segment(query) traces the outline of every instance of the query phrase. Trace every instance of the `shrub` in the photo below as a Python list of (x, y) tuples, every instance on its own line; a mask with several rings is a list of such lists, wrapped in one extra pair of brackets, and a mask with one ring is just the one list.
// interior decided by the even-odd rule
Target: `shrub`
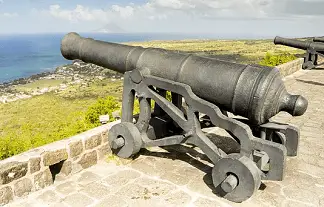
[[(134, 104), (133, 116), (134, 115), (139, 114), (140, 112), (140, 104), (138, 99), (135, 99)], [(166, 99), (171, 102), (172, 100), (171, 92), (169, 91), (167, 91), (166, 94)], [(152, 98), (151, 103), (151, 109), (153, 109), (155, 105), (155, 102)]]
[(115, 98), (111, 96), (109, 96), (104, 99), (103, 98), (99, 98), (96, 103), (89, 107), (86, 113), (86, 114), (85, 118), (88, 123), (93, 124), (96, 126), (98, 126), (100, 125), (99, 116), (102, 115), (109, 115), (110, 119), (109, 121), (113, 121), (112, 113), (120, 108), (119, 104)]
[(262, 61), (259, 62), (260, 65), (267, 66), (273, 66), (271, 67), (277, 66), (284, 63), (294, 60), (297, 58), (296, 56), (289, 53), (283, 53), (274, 55), (268, 52), (267, 52), (265, 56)]

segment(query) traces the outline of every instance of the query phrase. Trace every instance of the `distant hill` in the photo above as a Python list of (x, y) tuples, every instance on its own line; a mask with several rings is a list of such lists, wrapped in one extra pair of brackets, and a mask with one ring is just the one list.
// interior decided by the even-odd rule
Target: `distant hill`
[(107, 33), (122, 33), (126, 32), (125, 30), (113, 23), (109, 23), (104, 26), (98, 29), (92, 31), (92, 32)]

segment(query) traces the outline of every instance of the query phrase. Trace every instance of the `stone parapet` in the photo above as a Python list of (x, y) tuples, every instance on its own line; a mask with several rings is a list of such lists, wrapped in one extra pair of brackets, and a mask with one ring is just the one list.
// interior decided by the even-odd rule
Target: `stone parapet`
[(108, 132), (111, 127), (121, 121), (115, 121), (90, 130), (67, 139), (59, 141), (37, 148), (33, 149), (21, 154), (9, 158), (4, 160), (0, 161), (0, 206), (8, 203), (31, 192), (40, 190), (52, 184), (57, 177), (64, 176), (64, 177), (72, 175), (96, 164), (98, 160), (103, 159), (107, 154), (111, 153), (108, 141)]
[(304, 61), (304, 59), (303, 58), (299, 58), (297, 59), (292, 61), (276, 66), (276, 68), (278, 68), (282, 77), (284, 77), (292, 74), (300, 70), (302, 70), (302, 65)]

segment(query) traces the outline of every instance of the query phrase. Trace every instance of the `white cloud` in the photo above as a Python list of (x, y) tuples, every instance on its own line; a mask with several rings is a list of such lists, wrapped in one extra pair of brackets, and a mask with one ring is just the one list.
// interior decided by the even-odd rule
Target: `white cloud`
[(73, 10), (68, 10), (60, 9), (62, 8), (58, 5), (51, 5), (49, 9), (49, 14), (55, 17), (68, 20), (72, 22), (77, 22), (81, 20), (89, 21), (90, 20), (94, 20), (94, 13), (90, 12), (89, 13), (89, 9), (84, 7), (81, 5), (77, 5), (75, 9)]
[(7, 17), (7, 18), (11, 18), (19, 16), (17, 13), (9, 13), (5, 12), (7, 13), (2, 13), (0, 16)]
[(148, 3), (156, 7), (159, 7), (173, 9), (188, 9), (195, 8), (195, 4), (192, 3), (192, 1), (174, 0), (153, 0)]
[(127, 18), (133, 15), (134, 13), (134, 7), (130, 6), (122, 7), (117, 5), (113, 5), (112, 8), (113, 11), (119, 13), (121, 17), (126, 18)]
[(0, 4), (4, 3), (4, 0), (0, 0)]
[(200, 1), (202, 0), (149, 0), (148, 2), (141, 5), (130, 4), (126, 6), (114, 5), (110, 8), (106, 10), (100, 9), (90, 9), (81, 5), (77, 5), (75, 9), (69, 10), (61, 8), (59, 5), (51, 5), (49, 10), (44, 10), (43, 13), (47, 13), (57, 18), (69, 20), (70, 22), (89, 21), (101, 21), (108, 22), (115, 19), (121, 18), (125, 19), (130, 18), (141, 18), (153, 20), (161, 20), (166, 19), (171, 16), (184, 15), (190, 15), (198, 18), (202, 18), (206, 17), (210, 18), (215, 17), (230, 18), (239, 16), (241, 18), (245, 17), (249, 18), (253, 17), (260, 18), (267, 16), (267, 9), (273, 0), (211, 0)]
[[(276, 19), (281, 18), (286, 19), (299, 17), (301, 16), (310, 17), (311, 15), (307, 13), (300, 13), (300, 14), (288, 12), (294, 8), (293, 0), (149, 0), (145, 3), (141, 4), (136, 4), (132, 3), (126, 6), (114, 5), (107, 9), (92, 9), (78, 4), (75, 9), (70, 10), (62, 8), (58, 5), (51, 5), (48, 10), (41, 11), (43, 12), (57, 18), (64, 19), (73, 22), (91, 21), (102, 22), (120, 21), (124, 19), (136, 20), (140, 19), (153, 20), (159, 20), (172, 19), (180, 17), (187, 17), (199, 19), (238, 19), (242, 20), (247, 19)], [(296, 0), (296, 1), (309, 4), (318, 4), (319, 0)]]

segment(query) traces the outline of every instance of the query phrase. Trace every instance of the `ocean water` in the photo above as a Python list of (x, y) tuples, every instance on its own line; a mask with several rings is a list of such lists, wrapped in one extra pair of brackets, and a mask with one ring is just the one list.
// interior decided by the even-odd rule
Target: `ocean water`
[[(47, 71), (52, 71), (57, 67), (63, 64), (71, 63), (71, 61), (64, 59), (60, 52), (60, 43), (64, 34), (28, 34), (26, 35), (18, 34), (16, 35), (0, 35), (0, 83), (7, 82), (16, 79), (30, 76), (31, 75)], [(200, 38), (198, 37), (175, 34), (121, 34), (87, 33), (80, 33), (81, 36), (94, 38), (100, 40), (119, 43), (133, 41), (146, 41), (159, 39), (160, 40), (174, 40), (186, 38)]]

